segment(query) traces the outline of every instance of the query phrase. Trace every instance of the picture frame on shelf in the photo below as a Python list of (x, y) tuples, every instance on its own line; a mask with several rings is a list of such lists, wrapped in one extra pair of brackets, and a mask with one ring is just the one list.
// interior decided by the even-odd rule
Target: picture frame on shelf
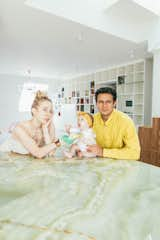
[(125, 80), (126, 76), (124, 75), (120, 75), (122, 76), (118, 76), (118, 85), (124, 84), (125, 82)]
[(90, 105), (90, 113), (93, 114), (94, 114), (94, 105)]

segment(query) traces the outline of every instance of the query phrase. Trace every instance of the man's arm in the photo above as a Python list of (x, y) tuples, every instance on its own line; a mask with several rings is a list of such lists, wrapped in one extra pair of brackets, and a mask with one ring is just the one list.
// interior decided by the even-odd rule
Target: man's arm
[(140, 157), (140, 147), (138, 137), (133, 123), (129, 122), (131, 123), (126, 127), (123, 138), (124, 146), (121, 148), (103, 148), (103, 149), (98, 145), (88, 146), (88, 151), (95, 153), (98, 156), (110, 158), (119, 159), (123, 159), (138, 160)]

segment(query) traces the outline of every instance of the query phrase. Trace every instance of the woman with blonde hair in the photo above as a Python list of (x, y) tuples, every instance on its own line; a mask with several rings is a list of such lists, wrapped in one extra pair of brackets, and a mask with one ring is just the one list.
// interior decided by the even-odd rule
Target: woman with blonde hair
[(59, 141), (55, 139), (55, 128), (52, 120), (53, 116), (53, 107), (51, 99), (44, 92), (38, 91), (33, 102), (31, 109), (32, 119), (25, 121), (21, 122), (16, 126), (7, 142), (6, 142), (0, 146), (0, 151), (10, 151), (22, 154), (30, 154), (37, 158), (42, 158), (48, 155), (54, 155), (56, 148), (59, 144)]

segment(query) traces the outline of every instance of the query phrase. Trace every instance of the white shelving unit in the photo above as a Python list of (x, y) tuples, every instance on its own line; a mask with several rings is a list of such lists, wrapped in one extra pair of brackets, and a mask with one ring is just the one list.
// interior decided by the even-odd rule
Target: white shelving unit
[(145, 59), (147, 60), (142, 60), (114, 68), (115, 69), (108, 70), (95, 74), (96, 88), (97, 89), (100, 87), (105, 87), (109, 86), (112, 87), (116, 86), (117, 94), (117, 109), (128, 114), (132, 118), (134, 122), (137, 127), (141, 125), (151, 125), (151, 100), (152, 78), (152, 59)]
[(66, 81), (68, 82), (61, 85), (63, 85), (65, 90), (64, 93), (64, 100), (61, 101), (67, 103), (72, 103), (76, 104), (77, 111), (84, 111), (89, 112), (93, 114), (95, 111), (95, 102), (94, 98), (95, 88), (95, 82), (93, 76), (94, 75), (89, 75), (88, 78), (91, 79), (86, 81), (86, 77), (81, 77), (74, 79), (70, 79)]
[(116, 87), (117, 93), (117, 109), (126, 113), (132, 118), (136, 126), (143, 125), (151, 125), (151, 100), (152, 78), (152, 59), (147, 59), (134, 62), (121, 66), (117, 66), (111, 69), (110, 69), (85, 76), (77, 77), (79, 78), (70, 79), (65, 82), (63, 86), (65, 90), (63, 98), (64, 98), (63, 102), (68, 103), (75, 103), (77, 106), (77, 110), (82, 111), (86, 111), (92, 113), (96, 112), (95, 96), (94, 95), (96, 89), (107, 86)]
[(123, 82), (118, 81), (117, 84), (117, 92), (118, 100), (117, 98), (118, 106), (117, 104), (118, 109), (126, 113), (132, 118), (136, 125), (143, 125), (144, 123), (144, 87), (145, 73), (144, 62), (145, 61), (134, 64), (126, 65), (123, 71), (123, 75), (119, 75), (118, 78), (122, 77), (122, 80), (124, 76), (124, 82), (122, 81)]
[[(127, 65), (123, 69), (119, 69), (119, 72), (122, 72), (122, 74), (117, 76), (118, 77), (123, 77), (124, 75), (124, 82), (121, 82), (117, 81), (117, 97), (118, 95), (117, 103), (118, 101), (117, 108), (120, 110), (126, 113), (132, 118), (134, 122), (137, 127), (141, 125), (149, 125), (151, 122), (151, 96), (152, 74), (152, 61), (150, 60), (144, 60), (139, 62)], [(146, 106), (147, 102), (144, 100), (148, 98), (149, 102), (149, 106)], [(147, 91), (150, 92), (147, 97)]]

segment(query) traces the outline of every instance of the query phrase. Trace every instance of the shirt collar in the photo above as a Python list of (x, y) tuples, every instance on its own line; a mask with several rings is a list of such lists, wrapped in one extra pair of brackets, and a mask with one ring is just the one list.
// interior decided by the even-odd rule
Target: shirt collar
[(101, 113), (99, 113), (100, 120), (103, 125), (108, 125), (112, 120), (115, 114), (116, 110), (114, 108), (111, 114), (108, 119), (104, 122), (101, 116)]

